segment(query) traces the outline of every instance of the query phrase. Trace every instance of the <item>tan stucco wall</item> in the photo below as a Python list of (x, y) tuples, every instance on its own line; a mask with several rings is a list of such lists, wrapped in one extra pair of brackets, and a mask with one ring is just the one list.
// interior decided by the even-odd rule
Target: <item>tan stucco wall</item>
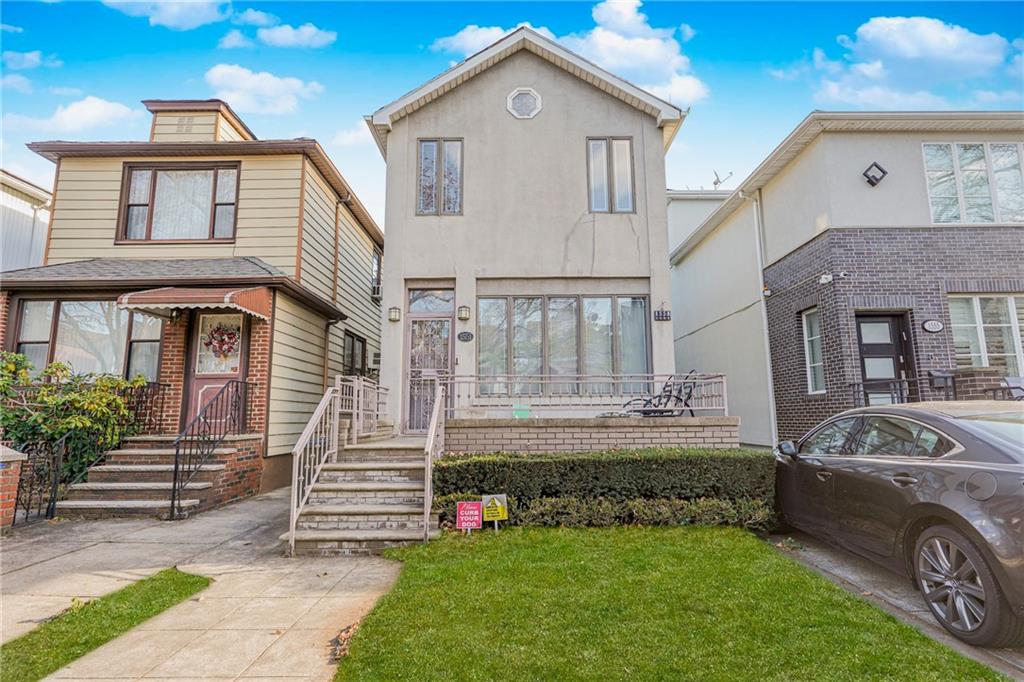
[(682, 244), (705, 219), (724, 201), (725, 196), (713, 198), (687, 198), (681, 199), (669, 198), (667, 208), (668, 241), (670, 252)]
[(765, 262), (770, 263), (780, 258), (828, 227), (831, 221), (829, 198), (829, 179), (827, 173), (826, 152), (823, 138), (819, 136), (803, 152), (776, 175), (762, 190), (765, 243)]
[[(218, 244), (113, 244), (117, 229), (118, 207), (125, 158), (66, 158), (61, 161), (47, 264), (102, 257), (141, 258), (206, 258), (244, 256), (258, 257), (291, 275), (295, 271), (302, 155), (283, 155), (242, 158), (241, 163), (236, 239), (234, 243)], [(190, 157), (139, 157), (130, 161), (185, 161)], [(198, 157), (195, 161), (238, 160), (230, 157)]]
[[(396, 123), (388, 138), (387, 253), (385, 260), (383, 309), (393, 306), (405, 309), (405, 289), (408, 279), (455, 278), (456, 304), (475, 308), (478, 278), (553, 278), (567, 284), (579, 278), (644, 278), (652, 307), (669, 306), (664, 160), (661, 132), (653, 119), (525, 50), (519, 52)], [(464, 216), (415, 216), (418, 138), (439, 136), (464, 138)], [(587, 136), (632, 136), (637, 210), (635, 214), (592, 214), (587, 211)], [(393, 389), (392, 413), (398, 418), (403, 358), (403, 323), (385, 323), (383, 338), (383, 381)], [(506, 97), (516, 87), (533, 87), (542, 97), (543, 109), (534, 119), (518, 120), (506, 111)], [(652, 322), (653, 370), (666, 374), (674, 370), (670, 323)], [(457, 373), (475, 372), (475, 343), (455, 343)], [(475, 319), (457, 323), (452, 333), (475, 330)]]

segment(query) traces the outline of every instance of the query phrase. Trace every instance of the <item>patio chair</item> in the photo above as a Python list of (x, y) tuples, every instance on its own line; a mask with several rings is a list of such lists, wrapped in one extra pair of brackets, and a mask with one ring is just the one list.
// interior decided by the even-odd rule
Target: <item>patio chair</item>
[(1007, 400), (1024, 401), (1024, 377), (1005, 377), (1001, 382), (1000, 386), (988, 389), (991, 394), (993, 399), (1000, 400)]
[(621, 414), (625, 416), (664, 417), (676, 417), (683, 416), (688, 412), (691, 417), (696, 416), (689, 404), (697, 384), (689, 378), (697, 373), (692, 369), (681, 379), (673, 376), (668, 379), (658, 394), (651, 396), (642, 396), (634, 398), (623, 404)]

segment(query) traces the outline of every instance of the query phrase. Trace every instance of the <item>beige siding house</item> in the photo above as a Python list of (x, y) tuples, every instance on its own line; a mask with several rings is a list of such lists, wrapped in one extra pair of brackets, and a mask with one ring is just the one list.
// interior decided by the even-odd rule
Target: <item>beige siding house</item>
[[(55, 201), (42, 267), (3, 273), (4, 347), (27, 354), (37, 365), (65, 360), (78, 370), (144, 375), (161, 395), (160, 430), (170, 436), (188, 426), (226, 383), (246, 384), (250, 429), (259, 434), (260, 488), (284, 485), (290, 475), (290, 451), (335, 373), (371, 375), (380, 345), (379, 269), (384, 235), (315, 139), (259, 140), (223, 101), (145, 101), (154, 118), (148, 142), (38, 142), (28, 146), (57, 165)], [(223, 338), (236, 339), (225, 352)]]
[(51, 196), (50, 192), (8, 171), (0, 169), (0, 271), (39, 266), (42, 262), (48, 227)]

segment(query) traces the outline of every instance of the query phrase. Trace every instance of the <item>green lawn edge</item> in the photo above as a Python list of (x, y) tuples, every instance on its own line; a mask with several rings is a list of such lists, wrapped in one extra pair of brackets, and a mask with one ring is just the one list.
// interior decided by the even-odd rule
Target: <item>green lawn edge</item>
[(84, 604), (70, 608), (22, 636), (0, 646), (0, 682), (31, 682), (42, 678), (128, 631), (137, 625), (198, 593), (210, 584), (210, 578), (181, 572), (175, 568), (168, 568), (127, 587)]
[(1002, 675), (952, 649), (817, 574), (753, 534), (736, 528), (691, 526), (667, 528), (622, 527), (597, 529), (517, 528), (465, 537), (451, 532), (432, 543), (386, 551), (385, 556), (404, 562), (398, 581), (361, 623), (336, 673), (335, 682), (355, 680), (492, 680), (497, 679), (656, 680), (1004, 680)]

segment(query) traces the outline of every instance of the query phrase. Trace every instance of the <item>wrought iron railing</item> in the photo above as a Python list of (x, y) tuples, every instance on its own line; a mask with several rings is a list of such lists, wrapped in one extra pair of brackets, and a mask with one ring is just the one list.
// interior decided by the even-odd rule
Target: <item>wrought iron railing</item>
[(129, 415), (124, 426), (134, 435), (150, 435), (162, 433), (162, 419), (167, 393), (169, 389), (168, 384), (150, 382), (141, 386), (125, 389), (122, 393)]
[(336, 458), (342, 440), (340, 432), (340, 390), (336, 387), (330, 387), (326, 391), (303, 430), (293, 449), (293, 469), (291, 493), (289, 533), (289, 553), (294, 554), (295, 535), (298, 519), (309, 498), (313, 486), (316, 482), (324, 465)]
[(237, 380), (230, 380), (205, 404), (174, 441), (175, 457), (171, 498), (170, 519), (181, 518), (182, 494), (186, 487), (209, 461), (228, 436), (247, 433), (250, 402), (255, 393), (255, 384)]
[(444, 409), (446, 398), (446, 384), (442, 381), (436, 381), (430, 421), (424, 451), (425, 468), (424, 473), (423, 539), (426, 543), (429, 539), (433, 499), (433, 488), (432, 473), (434, 461), (442, 455), (444, 451), (446, 409)]
[(958, 400), (956, 378), (949, 373), (939, 373), (924, 377), (911, 377), (899, 379), (873, 380), (851, 383), (849, 388), (853, 404), (857, 407), (918, 402)]
[(14, 516), (11, 526), (46, 519), (52, 519), (55, 515), (56, 503), (59, 499), (62, 478), (61, 474), (67, 450), (69, 432), (55, 442), (43, 441), (19, 444), (14, 448), (27, 456), (21, 463), (20, 473), (17, 485)]
[(336, 377), (335, 386), (338, 396), (338, 409), (341, 414), (349, 416), (350, 441), (357, 444), (360, 439), (377, 434), (380, 430), (382, 419), (386, 413), (388, 389), (367, 376), (346, 376), (340, 375)]
[(446, 405), (449, 418), (591, 417), (601, 415), (664, 416), (704, 416), (729, 414), (725, 375), (692, 373), (683, 375), (629, 374), (607, 375), (454, 375), (447, 377)]

